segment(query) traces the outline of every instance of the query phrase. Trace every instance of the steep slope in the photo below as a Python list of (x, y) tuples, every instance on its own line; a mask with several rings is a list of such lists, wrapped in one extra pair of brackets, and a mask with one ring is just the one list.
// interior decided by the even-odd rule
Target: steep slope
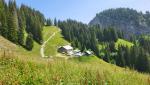
[(55, 35), (46, 43), (44, 49), (45, 49), (45, 53), (44, 51), (45, 55), (45, 56), (52, 57), (60, 57), (58, 55), (59, 53), (57, 51), (58, 47), (65, 45), (68, 45), (69, 43), (69, 42), (65, 40), (61, 34), (61, 30), (58, 28), (54, 26), (47, 26), (49, 27), (44, 27), (44, 31), (43, 32), (44, 36), (42, 37), (44, 37), (44, 41), (48, 41), (46, 40), (50, 38), (49, 37), (53, 35), (55, 32)]
[(14, 58), (0, 58), (0, 84), (4, 85), (13, 84), (17, 85), (24, 84), (29, 85), (33, 84), (37, 85), (41, 84), (46, 85), (68, 85), (72, 84), (79, 85), (105, 85), (149, 85), (150, 81), (148, 75), (139, 73), (135, 71), (130, 70), (126, 68), (126, 69), (121, 68), (114, 65), (109, 64), (101, 60), (96, 57), (83, 57), (78, 59), (74, 59), (68, 60), (67, 61), (63, 59), (55, 59), (54, 61), (40, 60), (38, 61), (40, 62), (33, 62), (33, 60), (30, 60), (26, 61)]
[(130, 48), (130, 47), (134, 46), (134, 44), (128, 41), (122, 39), (118, 39), (116, 43), (115, 44), (115, 48), (118, 49), (118, 46), (121, 45), (126, 46)]
[[(3, 37), (1, 35), (0, 38), (0, 49), (4, 49), (16, 48), (17, 46)], [(13, 50), (14, 49), (12, 49), (12, 50)]]
[[(49, 59), (41, 58), (40, 54), (40, 50), (41, 46), (34, 42), (35, 46), (31, 52), (27, 51), (21, 47), (17, 47), (19, 46), (13, 44), (4, 38), (0, 36), (1, 43), (0, 41), (0, 45), (2, 45), (6, 48), (11, 50), (10, 47), (13, 48), (13, 52), (16, 52), (13, 56), (11, 52), (9, 55), (10, 57), (4, 56), (6, 57), (2, 57), (5, 55), (0, 55), (0, 84), (8, 85), (9, 84), (28, 84), (26, 85), (32, 84), (36, 84), (34, 85), (41, 84), (59, 84), (65, 84), (63, 85), (70, 84), (79, 84), (83, 85), (88, 84), (96, 84), (101, 85), (99, 84), (105, 85), (103, 84), (120, 85), (148, 85), (150, 80), (147, 74), (138, 73), (138, 72), (130, 70), (127, 68), (121, 68), (111, 64), (107, 63), (100, 59), (94, 56), (88, 57), (75, 58), (73, 59), (65, 60), (61, 58), (55, 58), (61, 56), (60, 54), (58, 55), (57, 51), (57, 47), (63, 45), (67, 44), (69, 43), (65, 40), (64, 40), (61, 34), (61, 32), (59, 32), (47, 43), (44, 49), (46, 50), (45, 52), (46, 56), (52, 56), (54, 57), (54, 61), (50, 61)], [(57, 27), (50, 26), (52, 27), (44, 27), (43, 36), (45, 41), (49, 38), (50, 35), (59, 30)], [(6, 54), (8, 53), (6, 50)]]
[(130, 34), (135, 34), (137, 35), (150, 33), (150, 13), (148, 12), (145, 13), (147, 14), (144, 14), (140, 12), (138, 12), (135, 10), (127, 8), (119, 8), (115, 9), (112, 9), (106, 10), (97, 14), (95, 18), (88, 24), (92, 25), (99, 24), (102, 28), (106, 28), (107, 27), (112, 26), (124, 31), (126, 35), (126, 36)]
[[(45, 42), (52, 34), (53, 36), (53, 33), (59, 31), (52, 39), (45, 44), (44, 50), (45, 56), (58, 57), (62, 56), (60, 54), (59, 56), (57, 50), (59, 46), (61, 46), (69, 44), (65, 39), (64, 41), (62, 34), (61, 36), (61, 31), (58, 30), (60, 29), (54, 26), (47, 26), (43, 28), (43, 38)], [(19, 57), (19, 58), (24, 59), (31, 60), (29, 59), (33, 60), (37, 60), (41, 59), (41, 53), (40, 55), (41, 45), (37, 44), (39, 43), (34, 42), (34, 49), (33, 47), (32, 51), (28, 51), (22, 47), (14, 44), (11, 42), (7, 40), (1, 36), (0, 37), (0, 41), (1, 39), (0, 45), (0, 49), (1, 47), (3, 51), (5, 51), (9, 50), (15, 54), (20, 55), (26, 57), (26, 58)], [(2, 52), (1, 54), (5, 53), (1, 51)]]
[(16, 51), (17, 45), (16, 45), (4, 38), (5, 37), (0, 36), (0, 55), (9, 55), (9, 54), (13, 52), (11, 51)]

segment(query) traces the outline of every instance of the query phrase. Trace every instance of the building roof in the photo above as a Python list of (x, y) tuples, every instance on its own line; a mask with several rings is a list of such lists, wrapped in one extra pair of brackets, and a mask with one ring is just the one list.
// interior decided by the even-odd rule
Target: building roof
[(64, 46), (62, 47), (68, 50), (72, 50), (74, 48), (69, 45)]
[(92, 52), (90, 51), (86, 51), (87, 54), (92, 54)]
[(73, 51), (75, 52), (76, 53), (82, 52), (81, 51), (77, 49)]

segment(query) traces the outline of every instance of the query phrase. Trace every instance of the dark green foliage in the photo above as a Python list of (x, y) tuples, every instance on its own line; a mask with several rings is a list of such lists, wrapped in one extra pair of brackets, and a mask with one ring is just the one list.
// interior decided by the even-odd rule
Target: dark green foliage
[(22, 46), (24, 46), (25, 34), (24, 36), (25, 32), (26, 25), (24, 13), (21, 11), (19, 11), (18, 16), (19, 23), (18, 36), (18, 43)]
[(96, 36), (99, 42), (108, 42), (115, 41), (115, 42), (119, 39), (117, 38), (122, 38), (123, 40), (123, 32), (111, 27), (107, 28), (101, 29), (99, 25), (93, 25), (95, 26), (91, 26), (90, 29), (94, 30), (94, 31), (96, 34)]
[(14, 1), (9, 1), (9, 7), (8, 5), (9, 10), (8, 19), (8, 36), (9, 40), (17, 44), (18, 42), (18, 35), (17, 35), (19, 27), (18, 22), (18, 18), (16, 4)]
[(139, 41), (139, 45), (143, 47), (144, 49), (150, 53), (150, 40), (149, 36), (141, 36), (138, 41)]
[(56, 17), (54, 20), (54, 25), (57, 26), (58, 26), (58, 23)]
[(92, 32), (92, 28), (91, 30), (87, 25), (80, 22), (75, 21), (71, 20), (67, 20), (67, 21), (60, 22), (59, 20), (58, 26), (62, 29), (62, 33), (65, 39), (66, 39), (71, 42), (72, 42), (72, 46), (79, 48), (82, 52), (83, 51), (86, 49), (91, 49), (98, 57), (99, 55), (99, 51), (100, 53), (98, 46), (98, 42), (94, 29)]
[(129, 67), (133, 69), (135, 69), (141, 72), (148, 72), (149, 74), (150, 70), (150, 47), (149, 42), (150, 44), (150, 40), (149, 36), (143, 36), (139, 37), (133, 36), (131, 37), (137, 37), (135, 38), (134, 38), (133, 42), (135, 42), (134, 47), (133, 45), (130, 49), (128, 46), (122, 46), (122, 45), (118, 47), (118, 49), (115, 48), (115, 43), (114, 41), (106, 42), (100, 43), (104, 45), (105, 45), (105, 49), (102, 50), (104, 54), (105, 55), (101, 57), (104, 61), (115, 64), (122, 67)]
[(146, 34), (150, 33), (149, 26), (150, 28), (150, 13), (148, 12), (145, 13), (139, 12), (133, 9), (127, 8), (117, 8), (115, 9), (111, 9), (105, 10), (97, 14), (95, 18), (88, 24), (92, 25), (96, 25), (98, 24), (103, 28), (109, 28), (110, 26), (113, 27), (117, 28), (122, 31), (124, 32), (126, 38), (129, 38), (131, 34), (132, 35), (139, 35)]
[(19, 8), (17, 8), (16, 3), (14, 0), (9, 0), (8, 4), (5, 4), (7, 3), (3, 0), (0, 0), (0, 35), (1, 35), (11, 41), (16, 44), (18, 44), (22, 46), (24, 46), (25, 42), (25, 33), (31, 33), (33, 35), (33, 39), (39, 43), (40, 44), (42, 44), (43, 41), (42, 32), (43, 29), (42, 28), (45, 22), (45, 19), (43, 14), (38, 11), (35, 10), (30, 8), (31, 7), (24, 6), (26, 5), (21, 5), (21, 7)]
[[(119, 66), (124, 67), (129, 66), (127, 67), (133, 68), (139, 71), (146, 72), (150, 72), (150, 40), (149, 36), (140, 36), (142, 37), (132, 35), (128, 36), (127, 35), (128, 33), (124, 34), (124, 32), (122, 32), (127, 30), (125, 29), (119, 29), (121, 30), (115, 29), (120, 26), (120, 25), (125, 27), (128, 28), (127, 26), (132, 24), (132, 27), (139, 28), (145, 28), (143, 29), (147, 28), (145, 27), (140, 26), (139, 22), (139, 20), (141, 24), (145, 23), (148, 26), (150, 26), (150, 13), (146, 11), (146, 14), (140, 14), (136, 11), (131, 9), (123, 9), (119, 8), (121, 9), (117, 9), (115, 13), (113, 8), (107, 11), (105, 11), (99, 14), (97, 14), (98, 20), (102, 19), (102, 21), (107, 22), (109, 21), (109, 23), (105, 23), (101, 24), (103, 26), (97, 25), (90, 26), (73, 20), (61, 21), (54, 19), (54, 23), (55, 26), (59, 26), (61, 28), (63, 36), (67, 40), (71, 43), (73, 47), (78, 48), (82, 51), (87, 50), (91, 50), (100, 58), (101, 58), (107, 62), (112, 63), (113, 63)], [(46, 21), (46, 25), (50, 26), (53, 25), (53, 22), (49, 19), (45, 20), (44, 15), (38, 11), (35, 10), (22, 4), (20, 8), (17, 8), (16, 3), (14, 0), (10, 0), (8, 4), (6, 4), (4, 0), (0, 0), (0, 35), (4, 36), (6, 38), (16, 44), (26, 47), (27, 50), (32, 50), (34, 44), (34, 40), (40, 44), (43, 44), (42, 29)], [(115, 47), (115, 43), (119, 38), (123, 39), (127, 37), (135, 44), (134, 46), (130, 48), (126, 46), (119, 46), (117, 50)], [(105, 47), (101, 50), (99, 48), (99, 44), (104, 44)], [(29, 34), (28, 35), (25, 41), (25, 33)], [(142, 32), (138, 30), (137, 31), (139, 32), (134, 32), (135, 33), (139, 34)], [(104, 52), (103, 56), (100, 56), (101, 52)], [(106, 16), (108, 16), (108, 19), (105, 19)], [(144, 22), (142, 18), (146, 19), (144, 20)], [(134, 31), (132, 29), (131, 32), (132, 32)]]
[(33, 39), (39, 43), (40, 44), (42, 44), (43, 40), (42, 35), (42, 31), (43, 29), (42, 28), (44, 24), (45, 20), (44, 15), (40, 13), (40, 12), (30, 8), (24, 5), (21, 5), (20, 12), (21, 10), (24, 14), (26, 22), (26, 30), (28, 33), (32, 33), (33, 37)]
[(136, 69), (143, 72), (143, 71), (150, 72), (150, 68), (149, 63), (150, 61), (148, 60), (149, 54), (145, 53), (144, 49), (140, 49), (140, 53), (138, 57), (137, 56), (136, 66), (135, 64)]
[(3, 1), (5, 0), (0, 0), (0, 34), (6, 38), (7, 38), (7, 33), (8, 29), (6, 28), (8, 28), (7, 21), (7, 13), (8, 11), (7, 10), (8, 8), (5, 2)]
[(52, 26), (53, 24), (52, 20), (51, 19), (47, 19), (46, 22), (47, 27), (48, 26)]
[(33, 37), (31, 33), (30, 32), (26, 39), (26, 49), (30, 51), (31, 49), (32, 51), (33, 45)]
[(109, 51), (106, 51), (105, 53), (105, 57), (104, 55), (103, 60), (110, 63), (110, 60), (111, 56)]
[(143, 47), (133, 46), (133, 47), (129, 49), (128, 47), (120, 46), (118, 50), (118, 55), (115, 57), (116, 65), (118, 65), (122, 67), (129, 66), (127, 67), (133, 68), (139, 71), (144, 72), (150, 72), (150, 66), (149, 62), (150, 62), (149, 58), (149, 56), (150, 58), (149, 53), (145, 52), (147, 51), (142, 48)]
[(115, 43), (116, 42), (110, 42), (109, 45), (109, 51), (112, 52), (116, 52)]

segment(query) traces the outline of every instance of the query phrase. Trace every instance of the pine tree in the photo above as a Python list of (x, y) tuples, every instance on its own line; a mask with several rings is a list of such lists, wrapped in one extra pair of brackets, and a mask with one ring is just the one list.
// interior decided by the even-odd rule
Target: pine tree
[(8, 29), (6, 28), (8, 28), (7, 21), (7, 6), (4, 0), (0, 0), (0, 34), (6, 38), (7, 38), (8, 32), (7, 34)]
[(112, 41), (116, 41), (115, 42), (118, 40), (118, 36), (116, 30), (114, 28), (110, 28), (111, 38), (112, 36)]
[(31, 33), (29, 33), (26, 39), (26, 49), (30, 51), (32, 50), (33, 46), (33, 37)]
[(109, 43), (109, 46), (110, 52), (116, 52), (115, 44), (116, 43), (112, 41), (112, 42)]
[(15, 1), (9, 1), (9, 12), (8, 25), (8, 29), (9, 27), (8, 32), (8, 36), (9, 40), (17, 44), (18, 40), (18, 33), (17, 35), (19, 27), (18, 22), (17, 10)]
[(140, 54), (137, 59), (136, 65), (136, 69), (139, 71), (146, 72), (150, 72), (149, 61), (147, 56), (144, 50), (145, 49), (141, 49)]
[(100, 56), (100, 54), (98, 53), (100, 53), (98, 45), (98, 40), (97, 42), (96, 36), (94, 32), (92, 32), (91, 37), (92, 35), (91, 40), (91, 48), (99, 58)]
[(56, 17), (54, 20), (54, 25), (57, 26), (58, 26)]
[(124, 53), (125, 55), (124, 46), (119, 46), (118, 49), (118, 55), (116, 59), (116, 63), (119, 67), (120, 66), (124, 67), (126, 65), (125, 58)]
[(51, 19), (47, 19), (46, 22), (47, 27), (48, 26), (52, 26), (53, 24)]
[(26, 27), (25, 17), (23, 11), (20, 11), (18, 14), (19, 25), (18, 34), (18, 43), (23, 46), (24, 46), (25, 34), (24, 36)]

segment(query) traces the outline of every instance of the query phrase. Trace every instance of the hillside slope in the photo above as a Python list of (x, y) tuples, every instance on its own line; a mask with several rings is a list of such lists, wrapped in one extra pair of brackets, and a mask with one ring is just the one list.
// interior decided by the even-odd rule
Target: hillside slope
[(135, 34), (137, 35), (150, 33), (150, 13), (148, 12), (145, 13), (147, 14), (144, 14), (140, 12), (138, 12), (135, 10), (127, 8), (118, 8), (116, 9), (112, 9), (106, 10), (97, 14), (95, 18), (92, 20), (91, 21), (89, 24), (92, 25), (99, 24), (102, 28), (106, 28), (110, 26), (116, 27), (117, 28), (125, 32), (126, 36), (128, 36), (130, 34)]
[[(3, 46), (2, 50), (8, 51), (7, 50), (13, 51), (11, 52), (14, 54), (15, 54), (26, 57), (27, 58), (18, 57), (22, 59), (33, 60), (37, 60), (37, 62), (40, 58), (41, 59), (40, 51), (41, 47), (41, 45), (40, 45), (36, 42), (34, 42), (34, 46), (32, 50), (33, 51), (28, 51), (22, 47), (14, 44), (11, 42), (7, 40), (1, 36), (0, 37), (0, 46)], [(56, 34), (51, 40), (47, 42), (44, 48), (45, 52), (45, 54), (46, 56), (59, 57), (62, 55), (60, 53), (59, 56), (57, 50), (59, 46), (67, 45), (70, 43), (68, 42), (65, 40), (64, 40), (62, 35), (61, 34), (61, 30), (58, 34), (57, 32)], [(58, 30), (60, 29), (54, 26), (47, 26), (43, 28), (43, 38), (45, 42), (54, 32), (60, 31)], [(4, 49), (5, 48), (7, 49)]]
[[(35, 46), (31, 52), (27, 51), (21, 47), (17, 47), (19, 46), (13, 44), (4, 38), (0, 36), (1, 43), (0, 41), (0, 45), (2, 45), (9, 49), (11, 48), (9, 47), (13, 48), (13, 52), (4, 57), (3, 53), (0, 54), (2, 54), (0, 58), (0, 84), (8, 85), (9, 84), (28, 84), (26, 85), (32, 84), (36, 84), (34, 85), (41, 84), (45, 84), (43, 85), (52, 84), (56, 85), (65, 84), (63, 85), (70, 84), (79, 84), (83, 85), (90, 84), (96, 84), (101, 85), (99, 84), (106, 85), (104, 84), (119, 85), (148, 85), (150, 82), (149, 75), (136, 72), (137, 71), (130, 70), (126, 68), (121, 68), (111, 64), (107, 63), (100, 59), (94, 56), (88, 57), (75, 58), (67, 60), (66, 60), (62, 58), (55, 58), (58, 56), (57, 49), (57, 47), (63, 45), (68, 44), (68, 42), (62, 38), (61, 32), (55, 35), (47, 44), (45, 49), (45, 53), (46, 55), (50, 55), (54, 57), (54, 61), (49, 61), (49, 59), (41, 58), (40, 53), (40, 48), (41, 46), (34, 42)], [(58, 28), (53, 26), (51, 27), (45, 27), (43, 33), (44, 40), (47, 40), (49, 36), (59, 29)], [(60, 57), (62, 55), (60, 54), (59, 54)], [(11, 54), (14, 53), (14, 55)], [(7, 55), (7, 50), (6, 53)]]
[(8, 58), (0, 58), (0, 84), (6, 85), (11, 84), (27, 84), (25, 85), (33, 84), (37, 85), (38, 84), (49, 85), (51, 84), (58, 85), (62, 84), (67, 85), (69, 84), (82, 85), (92, 84), (103, 85), (149, 85), (150, 81), (149, 76), (145, 74), (138, 73), (138, 72), (127, 69), (125, 69), (118, 67), (114, 65), (109, 64), (101, 60), (96, 57), (84, 57), (75, 59), (67, 60), (67, 61), (63, 59), (55, 59), (54, 61), (40, 60), (38, 61), (40, 62), (33, 62), (33, 60), (30, 60), (26, 61), (14, 58), (10, 58), (6, 57)]

